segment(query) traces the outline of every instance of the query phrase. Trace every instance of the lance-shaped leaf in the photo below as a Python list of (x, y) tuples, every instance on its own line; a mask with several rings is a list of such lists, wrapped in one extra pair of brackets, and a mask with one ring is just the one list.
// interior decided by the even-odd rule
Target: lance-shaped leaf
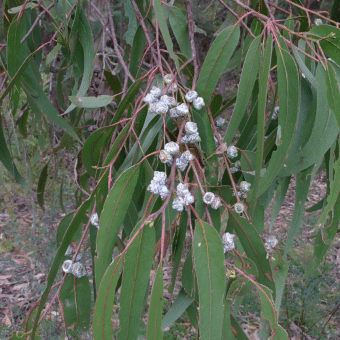
[(137, 225), (133, 234), (137, 232), (139, 233), (132, 242), (126, 252), (123, 273), (120, 300), (120, 311), (119, 315), (120, 325), (120, 331), (117, 338), (119, 340), (127, 339), (132, 340), (137, 340), (139, 328), (143, 309), (144, 299), (149, 282), (149, 276), (153, 258), (155, 246), (155, 232), (152, 224), (146, 225), (140, 232)]
[(255, 264), (258, 270), (258, 281), (268, 287), (274, 292), (275, 288), (274, 283), (272, 277), (271, 268), (269, 262), (267, 258), (267, 253), (264, 247), (262, 240), (260, 236), (253, 225), (247, 220), (234, 212), (230, 212), (229, 223), (229, 227), (234, 230), (238, 237), (241, 243), (243, 248), (247, 255)]
[(188, 35), (188, 32), (187, 19), (181, 10), (176, 7), (172, 6), (171, 5), (168, 9), (169, 21), (171, 27), (173, 31), (180, 48), (183, 54), (187, 56), (189, 58), (191, 58), (191, 52), (190, 43)]
[(163, 5), (161, 4), (161, 0), (153, 0), (153, 5), (160, 30), (162, 34), (165, 43), (168, 50), (169, 54), (176, 64), (177, 72), (180, 73), (180, 70), (178, 58), (175, 54), (173, 50), (173, 45), (169, 31), (167, 24), (167, 21), (164, 15), (163, 10)]
[(140, 168), (140, 165), (136, 165), (122, 173), (113, 186), (105, 202), (103, 210), (100, 219), (99, 228), (97, 236), (97, 256), (95, 261), (95, 265), (97, 288), (98, 289), (103, 276), (112, 259), (113, 250), (115, 246), (119, 230), (124, 220), (131, 201), (134, 190), (138, 180)]
[(84, 276), (80, 278), (77, 278), (73, 275), (68, 275), (62, 288), (60, 292), (60, 299), (62, 303), (62, 311), (65, 322), (67, 332), (76, 338), (78, 330), (87, 331), (89, 327), (91, 312), (91, 288), (89, 280), (87, 276)]
[[(277, 151), (273, 152), (268, 168), (260, 182), (259, 196), (263, 194), (269, 187), (271, 185), (288, 156), (294, 140), (294, 137), (298, 122), (299, 97), (299, 77), (297, 68), (295, 62), (289, 53), (279, 46), (276, 46), (276, 52), (278, 63), (278, 88), (280, 108), (279, 125), (281, 132), (281, 136), (279, 136), (279, 128), (277, 134)], [(281, 45), (285, 44), (281, 39)]]
[[(79, 15), (79, 22), (78, 31), (80, 39), (83, 49), (84, 56), (83, 57), (84, 59), (82, 80), (77, 93), (76, 97), (82, 97), (86, 95), (90, 82), (92, 75), (92, 66), (95, 54), (94, 51), (94, 47), (92, 33), (90, 25), (88, 20), (83, 10), (80, 8)], [(72, 103), (65, 112), (65, 114), (71, 112), (76, 106)]]
[(199, 76), (196, 88), (197, 93), (198, 92), (199, 96), (203, 97), (206, 104), (210, 101), (210, 98), (215, 88), (220, 77), (224, 72), (225, 66), (231, 57), (238, 43), (240, 34), (240, 30), (238, 25), (236, 26), (232, 26), (225, 29), (219, 34), (213, 43), (206, 57)]
[(116, 287), (120, 274), (121, 269), (123, 262), (123, 257), (119, 256), (111, 263), (106, 272), (103, 278), (98, 291), (93, 320), (93, 334), (94, 340), (101, 340), (112, 339), (113, 335), (113, 330), (112, 321), (114, 298), (115, 300)]
[(160, 264), (156, 273), (152, 291), (150, 304), (148, 317), (147, 340), (159, 340), (163, 339), (162, 334), (162, 322), (163, 300), (163, 272), (162, 265)]
[[(245, 60), (239, 85), (237, 98), (235, 108), (233, 112), (232, 116), (224, 141), (229, 145), (234, 137), (234, 136), (247, 108), (259, 70), (261, 53), (261, 41), (262, 37), (258, 36), (251, 44), (250, 46)], [(268, 75), (267, 65), (265, 65), (266, 72)], [(268, 52), (271, 54), (271, 44)], [(267, 82), (264, 90), (266, 93)], [(270, 54), (268, 57), (270, 62)]]
[(278, 176), (282, 177), (291, 175), (307, 168), (323, 157), (326, 152), (334, 142), (339, 132), (339, 128), (333, 112), (330, 110), (327, 99), (327, 89), (325, 79), (326, 75), (322, 65), (319, 64), (316, 71), (316, 79), (319, 85), (317, 91), (317, 101), (316, 114), (313, 129), (309, 134), (309, 138), (308, 140), (297, 154), (284, 162), (283, 168), (279, 171)]
[(40, 174), (39, 180), (37, 188), (37, 199), (38, 203), (43, 210), (44, 210), (44, 195), (46, 183), (48, 175), (48, 162), (43, 168)]
[(166, 314), (163, 319), (162, 324), (162, 330), (164, 330), (169, 327), (179, 318), (184, 314), (188, 307), (192, 304), (193, 300), (192, 298), (188, 297), (183, 288), (179, 293), (176, 299), (172, 305), (172, 307)]
[(334, 114), (336, 119), (337, 119), (338, 125), (340, 128), (340, 95), (339, 82), (337, 78), (336, 73), (331, 63), (327, 63), (326, 77), (327, 95), (329, 107), (330, 107)]
[(106, 95), (100, 95), (102, 96), (94, 97), (82, 97), (70, 96), (69, 98), (72, 103), (76, 106), (82, 108), (91, 109), (95, 109), (106, 106), (112, 102), (113, 98), (112, 96)]
[(224, 254), (221, 239), (216, 230), (207, 223), (198, 219), (196, 226), (194, 237), (194, 257), (199, 293), (200, 311), (199, 309), (200, 325), (200, 339), (208, 340), (221, 339), (223, 320), (224, 306), (223, 304), (225, 291), (226, 271), (224, 264)]

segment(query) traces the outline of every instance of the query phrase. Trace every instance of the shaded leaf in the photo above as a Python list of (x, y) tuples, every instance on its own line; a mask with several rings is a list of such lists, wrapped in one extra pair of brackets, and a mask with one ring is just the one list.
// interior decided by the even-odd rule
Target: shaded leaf
[(69, 96), (70, 101), (76, 106), (82, 108), (91, 109), (95, 109), (106, 106), (112, 102), (113, 98), (112, 96), (106, 95), (100, 95), (102, 96), (94, 97), (81, 97)]

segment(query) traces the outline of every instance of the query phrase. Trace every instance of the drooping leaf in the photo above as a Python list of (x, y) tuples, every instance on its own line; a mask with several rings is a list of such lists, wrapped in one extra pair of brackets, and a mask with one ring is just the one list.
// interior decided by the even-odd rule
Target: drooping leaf
[(43, 168), (40, 174), (37, 189), (37, 199), (38, 203), (43, 210), (44, 210), (44, 195), (46, 183), (48, 175), (48, 162)]
[(70, 101), (76, 106), (82, 108), (91, 109), (95, 109), (106, 106), (112, 102), (113, 98), (112, 96), (106, 95), (100, 95), (102, 96), (94, 97), (81, 97), (69, 96)]
[[(120, 325), (120, 331), (117, 338), (119, 340), (127, 339), (132, 340), (137, 340), (144, 299), (149, 282), (149, 276), (153, 258), (155, 246), (155, 233), (152, 224), (148, 224), (141, 230), (131, 244), (126, 252), (125, 257), (120, 299), (120, 311), (119, 315)], [(140, 224), (138, 224), (132, 234), (132, 237), (138, 230)]]
[(93, 321), (93, 334), (94, 340), (101, 340), (112, 339), (113, 335), (112, 317), (113, 313), (113, 307), (115, 296), (115, 292), (116, 287), (120, 274), (123, 262), (123, 257), (119, 256), (111, 263), (106, 272), (103, 278), (99, 288), (94, 312)]
[(239, 39), (240, 31), (239, 26), (232, 26), (223, 30), (214, 41), (206, 57), (204, 62), (197, 82), (196, 90), (200, 96), (202, 97), (207, 105), (210, 100), (210, 98), (215, 88), (220, 77), (224, 72), (224, 67), (228, 61), (231, 57), (238, 43)]
[(75, 337), (77, 336), (78, 330), (83, 331), (87, 331), (89, 328), (91, 312), (91, 289), (89, 279), (86, 275), (80, 278), (77, 278), (73, 275), (68, 275), (65, 282), (62, 287), (60, 293), (60, 299), (62, 303), (62, 312), (64, 317), (66, 329), (68, 333)]
[[(250, 46), (245, 60), (239, 85), (238, 89), (238, 93), (234, 110), (232, 116), (224, 141), (229, 145), (234, 137), (235, 134), (245, 112), (249, 102), (258, 73), (259, 68), (260, 64), (261, 50), (261, 41), (262, 37), (260, 36), (254, 40)], [(265, 65), (266, 73), (269, 73), (267, 64), (270, 60), (271, 54), (267, 58), (268, 60)], [(268, 51), (268, 55), (271, 51), (271, 45)], [(266, 91), (266, 87), (264, 90)]]
[(162, 322), (163, 300), (163, 269), (161, 263), (156, 272), (155, 278), (152, 291), (150, 304), (148, 317), (147, 338), (149, 340), (163, 340), (162, 333)]
[(113, 250), (115, 246), (118, 233), (125, 218), (127, 210), (130, 204), (134, 190), (138, 180), (140, 168), (140, 165), (135, 165), (123, 173), (116, 181), (109, 193), (104, 205), (99, 224), (99, 229), (97, 237), (97, 256), (95, 262), (97, 289), (98, 289), (103, 276), (112, 259)]
[(205, 340), (212, 339), (220, 339), (222, 332), (224, 305), (223, 305), (225, 290), (225, 280), (226, 270), (224, 264), (224, 254), (221, 239), (216, 230), (207, 223), (200, 220), (198, 220), (196, 225), (193, 243), (194, 251), (195, 266), (199, 291), (200, 311), (199, 309), (200, 323), (200, 339)]
[[(333, 112), (338, 123), (339, 128), (340, 126), (340, 94), (339, 81), (337, 78), (336, 73), (331, 63), (327, 63), (326, 79), (327, 93), (328, 103), (330, 108)], [(340, 30), (339, 33), (340, 35)]]

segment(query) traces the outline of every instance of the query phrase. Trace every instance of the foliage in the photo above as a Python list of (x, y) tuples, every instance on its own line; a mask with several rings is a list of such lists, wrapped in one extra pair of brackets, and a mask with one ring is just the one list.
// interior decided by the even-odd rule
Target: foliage
[[(278, 324), (285, 283), (290, 263), (287, 257), (301, 225), (304, 207), (311, 181), (322, 166), (326, 168), (328, 184), (327, 196), (313, 208), (322, 210), (312, 257), (302, 277), (311, 289), (317, 288), (317, 281), (309, 279), (325, 256), (338, 228), (340, 217), (339, 146), (340, 100), (340, 34), (337, 11), (332, 8), (331, 17), (304, 7), (298, 1), (286, 0), (282, 9), (266, 1), (251, 1), (252, 8), (240, 0), (212, 2), (205, 10), (215, 21), (208, 27), (196, 26), (194, 20), (198, 15), (191, 0), (166, 3), (159, 0), (109, 3), (72, 1), (47, 1), (38, 4), (8, 0), (4, 3), (2, 30), (5, 40), (1, 48), (3, 75), (1, 103), (10, 107), (21, 144), (35, 146), (30, 166), (41, 160), (38, 180), (20, 173), (22, 158), (14, 159), (10, 143), (5, 139), (6, 121), (0, 125), (0, 159), (13, 180), (27, 190), (36, 185), (37, 203), (44, 209), (51, 166), (66, 168), (64, 156), (70, 149), (77, 153), (74, 166), (76, 189), (74, 193), (74, 211), (67, 213), (63, 203), (64, 186), (60, 185), (60, 205), (65, 214), (58, 227), (56, 238), (58, 249), (50, 269), (45, 290), (40, 299), (29, 312), (24, 327), (25, 338), (38, 338), (43, 320), (52, 304), (47, 304), (50, 294), (58, 302), (64, 319), (66, 332), (74, 337), (91, 329), (94, 339), (136, 339), (140, 336), (155, 339), (169, 338), (168, 328), (180, 317), (187, 315), (194, 330), (191, 335), (205, 339), (247, 339), (236, 314), (241, 300), (252, 297), (256, 290), (261, 315), (260, 338), (287, 339), (287, 332)], [(284, 250), (278, 247), (276, 236), (264, 230), (264, 214), (274, 196), (276, 200), (273, 219), (280, 208), (293, 175), (297, 182), (295, 209)], [(225, 75), (234, 75), (239, 81), (236, 95), (230, 99), (223, 89)], [(164, 287), (164, 265), (170, 257), (172, 264), (171, 284)], [(166, 314), (164, 288), (170, 293), (174, 302)], [(90, 252), (90, 264), (77, 258), (79, 251)], [(118, 314), (119, 326), (113, 324)]]

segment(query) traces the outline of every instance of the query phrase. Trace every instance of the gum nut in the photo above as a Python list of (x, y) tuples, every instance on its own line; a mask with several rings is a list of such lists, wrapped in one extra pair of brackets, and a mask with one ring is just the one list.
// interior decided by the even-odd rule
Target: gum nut
[(185, 125), (185, 130), (187, 134), (194, 134), (198, 132), (197, 125), (196, 123), (192, 122), (187, 122)]
[(172, 163), (172, 156), (164, 150), (161, 150), (159, 154), (159, 158), (162, 163)]
[(229, 158), (236, 158), (238, 155), (238, 151), (236, 147), (234, 146), (229, 146), (227, 149), (227, 154)]
[(244, 210), (244, 205), (241, 203), (236, 203), (234, 207), (234, 211), (239, 214), (241, 214)]
[(161, 95), (160, 101), (163, 102), (169, 106), (173, 107), (177, 105), (176, 99), (173, 97), (167, 95), (163, 95), (162, 97)]
[(192, 102), (194, 100), (198, 97), (198, 93), (195, 91), (188, 91), (185, 97), (188, 102)]
[(200, 142), (201, 140), (201, 139), (198, 132), (193, 134), (192, 134), (188, 136), (189, 138), (189, 142), (191, 143)]
[(194, 203), (194, 196), (190, 194), (187, 194), (187, 195), (183, 197), (184, 203), (187, 206)]
[(181, 115), (179, 111), (178, 112), (177, 107), (170, 109), (170, 116), (173, 118), (179, 118)]
[(155, 180), (151, 180), (151, 182), (147, 188), (147, 190), (153, 193), (154, 194), (159, 194), (160, 185), (159, 183), (154, 181)]
[(173, 94), (171, 93), (176, 92), (178, 91), (178, 87), (176, 83), (173, 83), (170, 87), (167, 92), (169, 94)]
[(178, 168), (181, 172), (185, 171), (186, 168), (188, 164), (189, 163), (180, 158), (177, 158), (176, 161), (176, 168)]
[(182, 197), (177, 197), (173, 200), (172, 207), (173, 209), (181, 212), (182, 210), (183, 212), (184, 206), (184, 201)]
[(163, 200), (164, 199), (169, 195), (169, 190), (165, 185), (161, 185), (159, 188), (159, 194)]
[(143, 99), (144, 102), (149, 104), (157, 102), (158, 100), (155, 96), (149, 93), (149, 94), (146, 95)]
[(150, 103), (148, 108), (148, 112), (149, 114), (154, 113), (156, 113), (157, 106), (156, 103)]
[(173, 75), (171, 74), (166, 74), (163, 79), (166, 84), (168, 84), (172, 81), (173, 77)]
[(226, 120), (224, 118), (220, 117), (218, 117), (215, 122), (217, 127), (221, 127), (225, 122)]
[(191, 154), (191, 152), (187, 150), (187, 151), (184, 152), (181, 157), (182, 157), (188, 162), (193, 161), (195, 157)]
[(155, 171), (154, 174), (153, 180), (156, 182), (158, 182), (162, 184), (166, 184), (165, 183), (167, 177), (167, 174), (165, 172), (159, 171)]
[(186, 104), (184, 103), (181, 104), (176, 107), (176, 108), (179, 113), (179, 114), (183, 116), (188, 114), (189, 112), (189, 110)]
[(97, 228), (99, 225), (99, 220), (98, 215), (99, 214), (95, 213), (91, 216), (91, 221), (92, 225), (96, 226)]
[(169, 108), (168, 105), (163, 102), (158, 102), (154, 105), (156, 105), (156, 114), (160, 114), (164, 115), (168, 112)]
[(178, 184), (176, 189), (177, 193), (178, 196), (182, 196), (182, 197), (188, 194), (189, 194), (188, 185), (187, 183), (180, 183)]
[(222, 242), (224, 250), (224, 252), (233, 250), (235, 247), (233, 239), (235, 236), (235, 235), (228, 233), (224, 233), (222, 237)]
[(202, 109), (205, 105), (204, 101), (202, 97), (200, 97), (196, 98), (193, 102), (193, 106), (194, 106), (196, 110), (198, 110)]
[(219, 197), (215, 197), (215, 198), (211, 204), (211, 207), (216, 210), (221, 206), (221, 201)]
[(62, 266), (62, 268), (63, 272), (68, 273), (70, 273), (72, 270), (72, 261), (70, 260), (65, 260)]
[(191, 143), (191, 139), (188, 135), (184, 135), (181, 139), (181, 143), (185, 144), (190, 143)]
[(251, 186), (251, 184), (245, 181), (243, 181), (240, 183), (240, 187), (244, 192), (248, 192), (250, 190)]
[(159, 88), (155, 86), (154, 85), (150, 91), (150, 95), (151, 94), (156, 97), (159, 98), (161, 95), (162, 94), (162, 90)]
[(275, 236), (270, 236), (267, 240), (266, 244), (265, 242), (265, 247), (268, 251), (273, 249), (277, 246), (278, 242), (278, 241)]
[(72, 267), (72, 272), (75, 277), (80, 278), (87, 275), (85, 268), (83, 264), (79, 262), (75, 262)]
[(215, 198), (215, 194), (211, 192), (207, 192), (203, 197), (203, 202), (206, 204), (210, 205), (213, 201)]
[(164, 150), (171, 155), (173, 155), (179, 152), (179, 145), (175, 142), (169, 142), (164, 145)]

